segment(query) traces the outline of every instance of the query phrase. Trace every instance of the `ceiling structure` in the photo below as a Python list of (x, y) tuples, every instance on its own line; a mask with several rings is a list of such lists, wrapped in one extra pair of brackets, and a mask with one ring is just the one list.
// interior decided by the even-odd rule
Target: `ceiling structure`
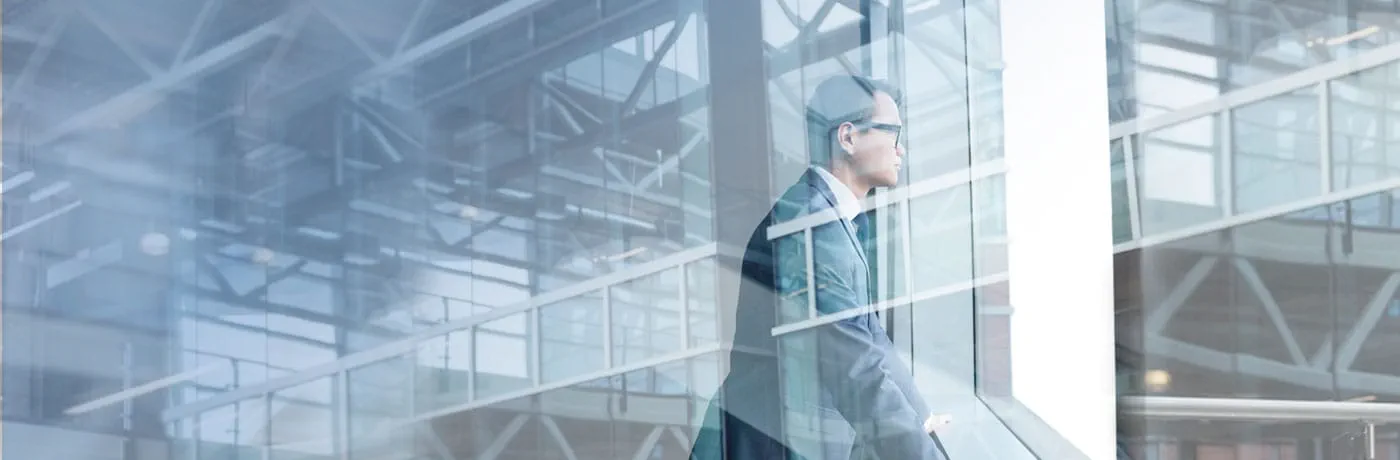
[[(186, 380), (184, 397), (197, 399), (289, 373), (400, 338), (435, 324), (480, 313), (706, 242), (710, 227), (705, 24), (698, 1), (575, 2), (524, 0), (377, 2), (250, 2), (141, 0), (139, 5), (72, 0), (8, 4), (4, 11), (4, 78), (5, 307), (12, 324), (32, 324), (49, 335), (29, 337), (54, 347), (48, 356), (5, 363), (64, 373), (76, 381), (100, 381), (39, 412), (78, 408), (129, 389), (127, 382)], [(847, 51), (859, 38), (859, 7), (833, 0), (817, 11), (795, 9), (774, 24), (813, 32), (768, 43), (776, 76)], [(941, 25), (908, 37), (927, 62), (959, 62), (964, 51), (937, 47), (961, 31), (951, 8), (920, 8), (909, 17)], [(930, 88), (928, 109), (910, 110), (938, 118), (954, 98)], [(961, 84), (955, 75), (944, 75), (950, 88)], [(183, 371), (170, 373), (172, 354)]]

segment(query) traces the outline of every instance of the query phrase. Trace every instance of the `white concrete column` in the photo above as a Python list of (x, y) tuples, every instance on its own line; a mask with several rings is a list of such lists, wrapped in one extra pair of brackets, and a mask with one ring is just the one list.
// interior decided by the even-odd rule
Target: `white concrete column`
[(1112, 460), (1115, 450), (1115, 418), (1112, 225), (1109, 166), (1105, 23), (1103, 2), (1084, 1), (1001, 0), (1001, 23), (1004, 69), (1004, 103), (1010, 300), (1015, 310), (1011, 322), (1013, 396), (1091, 459)]

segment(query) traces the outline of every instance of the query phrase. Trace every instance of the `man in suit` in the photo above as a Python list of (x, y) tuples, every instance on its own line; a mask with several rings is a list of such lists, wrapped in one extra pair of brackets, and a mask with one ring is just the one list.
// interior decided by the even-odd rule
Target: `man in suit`
[[(858, 235), (865, 219), (859, 199), (875, 188), (897, 185), (904, 151), (899, 141), (902, 125), (894, 91), (880, 83), (863, 77), (837, 76), (818, 84), (809, 103), (807, 118), (811, 166), (779, 199), (751, 236), (744, 255), (739, 302), (735, 312), (733, 345), (729, 357), (729, 373), (707, 411), (690, 456), (697, 460), (805, 459), (845, 460), (867, 456), (879, 459), (947, 459), (933, 431), (935, 418), (913, 384), (911, 371), (898, 355), (877, 315), (866, 307), (874, 302), (869, 263)], [(812, 227), (813, 286), (807, 286), (807, 243), (801, 233), (771, 241), (767, 234), (769, 226), (811, 214), (826, 215), (825, 223)], [(773, 327), (808, 318), (808, 295), (813, 295), (818, 316), (836, 315), (839, 320), (775, 338)]]

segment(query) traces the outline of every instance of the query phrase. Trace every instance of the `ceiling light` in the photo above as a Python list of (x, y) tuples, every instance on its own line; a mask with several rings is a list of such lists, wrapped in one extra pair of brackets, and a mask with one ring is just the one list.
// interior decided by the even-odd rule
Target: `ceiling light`
[(149, 255), (156, 256), (162, 256), (167, 254), (170, 248), (170, 238), (165, 234), (158, 232), (144, 234), (140, 241), (140, 246), (142, 251)]
[(459, 217), (466, 219), (475, 219), (479, 214), (480, 210), (474, 206), (468, 205), (463, 205), (460, 209), (458, 213)]
[(258, 247), (252, 253), (251, 260), (256, 263), (266, 265), (271, 263), (275, 257), (275, 253), (273, 250), (263, 247)]
[(1144, 375), (1144, 382), (1146, 386), (1150, 391), (1157, 392), (1165, 391), (1170, 386), (1172, 377), (1166, 370), (1156, 369), (1146, 371)]

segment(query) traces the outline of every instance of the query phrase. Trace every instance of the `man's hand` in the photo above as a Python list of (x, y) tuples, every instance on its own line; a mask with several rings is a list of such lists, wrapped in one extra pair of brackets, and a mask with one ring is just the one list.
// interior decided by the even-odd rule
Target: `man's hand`
[(933, 414), (928, 417), (923, 424), (924, 430), (929, 433), (932, 434), (938, 431), (950, 424), (952, 420), (951, 414)]

